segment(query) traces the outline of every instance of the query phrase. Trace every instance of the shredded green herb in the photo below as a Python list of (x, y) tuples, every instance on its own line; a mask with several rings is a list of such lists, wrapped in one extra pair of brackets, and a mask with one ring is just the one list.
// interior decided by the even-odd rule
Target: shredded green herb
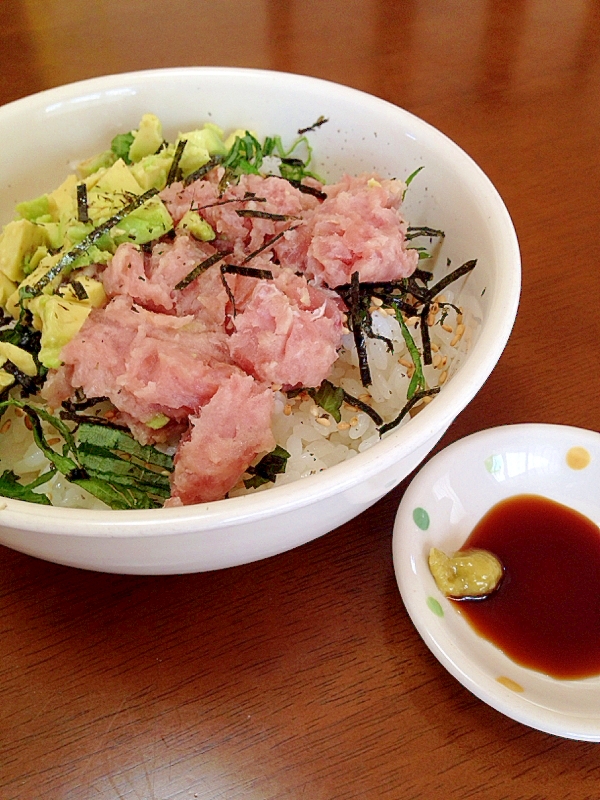
[[(12, 398), (0, 403), (0, 414), (10, 405), (18, 407), (26, 413), (30, 421), (34, 440), (51, 464), (54, 472), (58, 471), (71, 482), (85, 489), (114, 509), (145, 508), (160, 508), (170, 495), (169, 473), (173, 470), (172, 458), (153, 447), (140, 445), (128, 432), (99, 424), (82, 423), (74, 433), (63, 420), (52, 415), (42, 407), (32, 405)], [(62, 438), (64, 442), (62, 453), (54, 450), (48, 443), (43, 430), (42, 421), (50, 425)], [(0, 495), (4, 490), (18, 492), (8, 476), (6, 488), (0, 480)], [(49, 499), (43, 495), (36, 496), (45, 498), (34, 502), (50, 503)], [(36, 488), (31, 484), (27, 484), (22, 490)], [(49, 479), (50, 475), (43, 480), (41, 475), (38, 485)]]
[(122, 159), (126, 164), (130, 165), (132, 162), (129, 156), (129, 152), (134, 139), (134, 135), (131, 131), (127, 133), (117, 134), (113, 139), (111, 143), (111, 150), (117, 157)]
[(253, 477), (244, 480), (244, 484), (246, 488), (256, 488), (269, 482), (274, 482), (277, 474), (284, 473), (290, 454), (278, 444), (271, 452), (263, 457), (256, 465), (248, 467), (246, 472)]
[(344, 399), (344, 391), (341, 387), (337, 387), (328, 380), (324, 380), (318, 388), (308, 388), (306, 391), (318, 406), (322, 408), (333, 417), (336, 422), (341, 422), (341, 416), (340, 410)]

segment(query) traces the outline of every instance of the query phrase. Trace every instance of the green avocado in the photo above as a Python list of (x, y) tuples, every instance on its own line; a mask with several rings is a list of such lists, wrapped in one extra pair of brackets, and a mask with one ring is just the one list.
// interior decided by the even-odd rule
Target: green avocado
[(162, 126), (160, 120), (153, 114), (144, 114), (140, 122), (139, 129), (134, 132), (134, 138), (129, 150), (129, 158), (131, 162), (136, 163), (146, 156), (155, 154), (163, 142)]
[(0, 236), (0, 270), (12, 281), (20, 281), (23, 277), (23, 263), (25, 256), (33, 254), (38, 247), (46, 245), (48, 241), (47, 235), (44, 228), (26, 219), (20, 219), (8, 223)]
[(41, 347), (38, 358), (43, 365), (48, 368), (57, 368), (61, 366), (60, 351), (79, 331), (91, 310), (91, 306), (74, 301), (67, 300), (55, 295), (42, 295), (39, 299), (38, 311), (41, 321), (42, 328)]
[(178, 225), (178, 229), (188, 232), (197, 239), (203, 241), (211, 241), (217, 237), (212, 227), (195, 211), (190, 210), (183, 216)]

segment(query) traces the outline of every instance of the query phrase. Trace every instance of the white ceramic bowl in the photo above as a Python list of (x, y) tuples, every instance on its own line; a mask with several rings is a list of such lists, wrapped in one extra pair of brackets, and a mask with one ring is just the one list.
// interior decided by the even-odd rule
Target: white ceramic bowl
[(261, 135), (279, 133), (286, 142), (323, 114), (330, 120), (313, 135), (318, 169), (332, 181), (345, 172), (377, 171), (388, 177), (405, 177), (420, 165), (426, 168), (407, 195), (407, 216), (413, 224), (429, 224), (446, 231), (443, 253), (455, 266), (476, 257), (479, 264), (468, 280), (469, 292), (479, 300), (483, 321), (473, 338), (470, 352), (438, 398), (406, 425), (352, 460), (299, 482), (249, 496), (176, 509), (152, 511), (87, 511), (43, 507), (9, 500), (1, 513), (0, 543), (60, 563), (105, 571), (135, 573), (177, 573), (216, 569), (260, 559), (296, 547), (327, 532), (362, 512), (395, 486), (419, 464), (483, 384), (501, 355), (514, 321), (520, 289), (520, 256), (514, 228), (501, 198), (485, 175), (457, 145), (431, 126), (398, 107), (350, 88), (303, 76), (253, 70), (221, 68), (179, 68), (109, 76), (50, 90), (0, 108), (0, 138), (4, 152), (12, 155), (2, 163), (1, 224), (12, 218), (15, 203), (56, 187), (63, 180), (71, 165), (105, 148), (114, 134), (135, 127), (144, 112), (153, 112), (162, 119), (167, 138), (211, 120), (227, 130), (247, 126)]
[(539, 730), (574, 739), (600, 742), (600, 676), (577, 680), (560, 680), (517, 664), (490, 642), (477, 635), (453, 603), (438, 591), (428, 566), (428, 554), (432, 545), (448, 553), (459, 549), (477, 523), (491, 507), (511, 496), (523, 494), (540, 495), (574, 509), (600, 526), (600, 433), (568, 426), (537, 424), (522, 424), (498, 427), (475, 433), (449, 446), (435, 456), (414, 478), (402, 499), (394, 527), (393, 551), (395, 570), (403, 601), (417, 629), (430, 649), (451, 674), (478, 697), (505, 715)]

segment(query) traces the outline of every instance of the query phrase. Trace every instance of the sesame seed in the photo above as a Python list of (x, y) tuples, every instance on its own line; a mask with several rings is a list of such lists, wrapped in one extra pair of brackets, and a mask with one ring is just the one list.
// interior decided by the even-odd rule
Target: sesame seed
[(283, 411), (284, 415), (289, 416), (291, 415), (292, 411), (292, 407), (288, 402), (284, 407)]
[(380, 307), (383, 305), (383, 301), (381, 298), (375, 297), (371, 297), (371, 303), (373, 306)]
[(451, 333), (453, 330), (452, 326), (446, 323), (445, 323), (441, 326), (443, 330), (444, 330)]
[(10, 429), (12, 422), (11, 420), (7, 420), (2, 426), (0, 429), (0, 433), (4, 434), (5, 433)]
[(350, 421), (350, 426), (355, 426), (357, 425), (359, 421), (357, 416), (353, 416), (351, 420)]
[(24, 420), (25, 427), (29, 430), (33, 430), (33, 424), (29, 416), (27, 415)]
[(410, 327), (410, 326), (415, 325), (418, 323), (419, 319), (418, 317), (414, 316), (409, 318), (406, 321), (406, 325)]
[(399, 358), (398, 363), (406, 368), (409, 368), (413, 366), (413, 362), (409, 360), (404, 358)]
[(439, 380), (438, 382), (440, 386), (443, 385), (446, 381), (448, 376), (448, 372), (445, 369), (440, 375)]
[(369, 403), (372, 399), (370, 395), (368, 394), (361, 394), (358, 399), (362, 402), (365, 403)]
[(432, 351), (434, 352), (438, 352), (440, 348), (438, 347), (440, 346), (433, 342), (432, 341), (430, 346)]
[(442, 360), (441, 355), (437, 354), (432, 358), (432, 363), (434, 368), (438, 368), (440, 365)]
[(316, 420), (318, 424), (319, 424), (326, 427), (330, 427), (331, 425), (331, 420), (327, 417), (318, 417)]
[(60, 443), (61, 440), (60, 437), (54, 437), (52, 438), (47, 440), (47, 443), (52, 446), (56, 444)]
[(343, 431), (347, 430), (351, 427), (349, 423), (344, 421), (340, 421), (337, 425), (338, 430)]

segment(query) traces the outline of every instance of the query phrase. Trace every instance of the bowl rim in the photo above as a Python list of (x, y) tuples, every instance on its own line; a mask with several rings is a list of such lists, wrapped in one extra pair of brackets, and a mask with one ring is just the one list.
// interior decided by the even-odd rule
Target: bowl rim
[[(44, 90), (0, 106), (0, 120), (65, 103), (85, 94), (108, 91), (131, 84), (141, 85), (163, 80), (223, 78), (230, 80), (269, 81), (283, 86), (326, 91), (384, 114), (397, 116), (402, 123), (449, 153), (459, 163), (461, 172), (479, 188), (478, 200), (485, 205), (488, 220), (500, 246), (498, 258), (506, 268), (495, 274), (497, 284), (487, 312), (485, 327), (461, 364), (460, 371), (443, 389), (444, 405), (429, 404), (406, 425), (392, 431), (373, 447), (347, 461), (310, 476), (254, 494), (180, 507), (138, 510), (81, 509), (44, 506), (2, 497), (2, 526), (40, 531), (65, 535), (84, 536), (127, 536), (143, 527), (144, 534), (175, 534), (255, 521), (272, 515), (274, 507), (282, 513), (345, 491), (375, 476), (398, 459), (398, 451), (408, 455), (423, 445), (438, 432), (444, 431), (483, 385), (503, 352), (513, 326), (519, 301), (521, 282), (521, 259), (515, 228), (502, 198), (486, 174), (462, 148), (438, 129), (403, 108), (376, 96), (348, 86), (319, 78), (292, 73), (239, 67), (174, 67), (108, 74)], [(64, 528), (83, 521), (89, 530)]]

